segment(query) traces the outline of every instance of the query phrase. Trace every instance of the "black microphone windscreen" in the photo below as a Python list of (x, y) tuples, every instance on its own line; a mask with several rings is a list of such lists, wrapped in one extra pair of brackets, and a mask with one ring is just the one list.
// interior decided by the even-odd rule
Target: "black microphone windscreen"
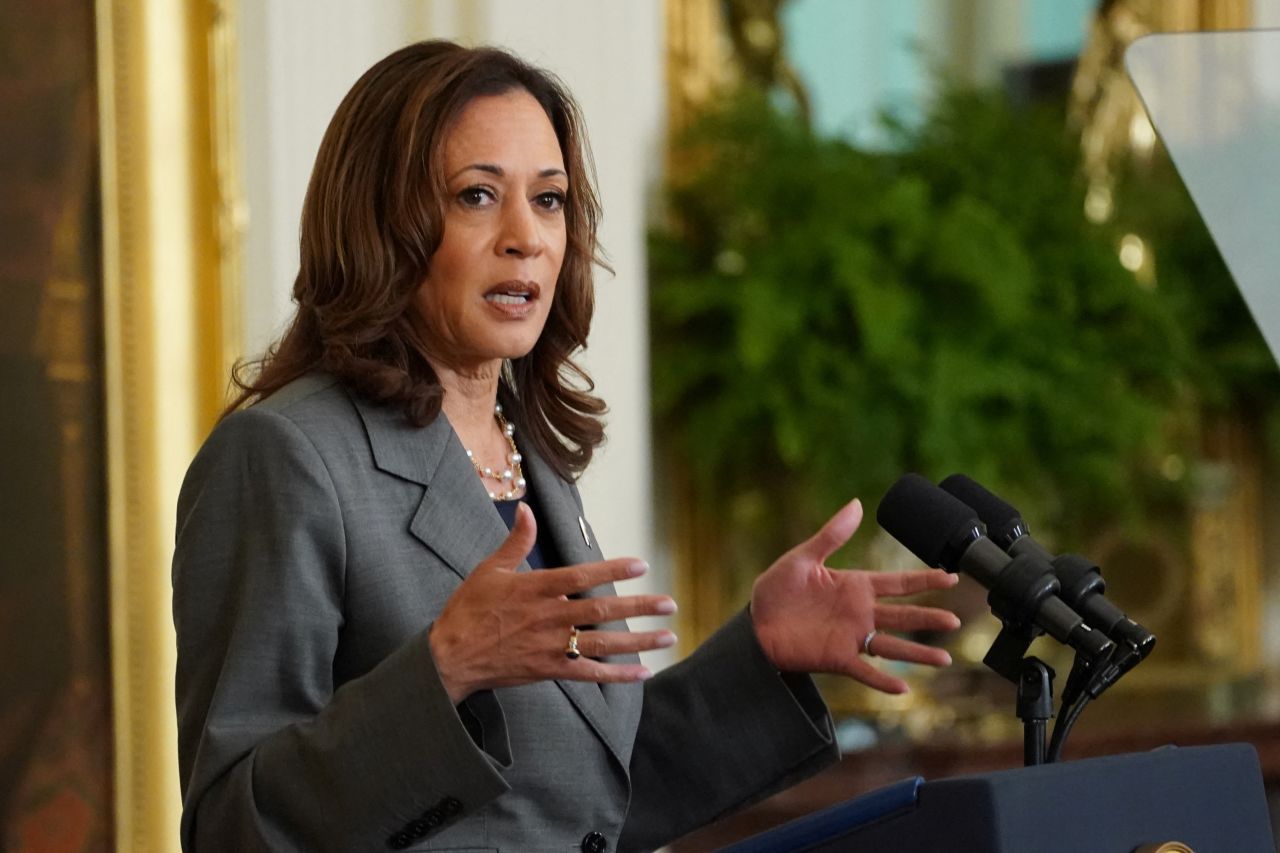
[(908, 473), (903, 475), (886, 493), (877, 510), (876, 519), (882, 528), (928, 565), (956, 571), (956, 562), (967, 546), (981, 534), (979, 521), (970, 507), (948, 494), (920, 475)]
[(1017, 534), (1012, 529), (1016, 526), (1022, 528), (1019, 532), (1025, 531), (1025, 526), (1017, 509), (966, 475), (957, 473), (946, 478), (939, 484), (941, 488), (974, 510), (980, 519), (987, 527), (987, 535), (998, 543), (1005, 544), (1005, 540)]

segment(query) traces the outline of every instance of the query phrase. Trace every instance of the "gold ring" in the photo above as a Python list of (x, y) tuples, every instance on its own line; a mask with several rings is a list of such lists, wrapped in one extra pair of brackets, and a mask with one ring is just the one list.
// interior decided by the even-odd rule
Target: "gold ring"
[(579, 630), (577, 627), (572, 627), (569, 636), (565, 650), (565, 656), (570, 660), (577, 660), (581, 655), (578, 648)]
[(870, 652), (869, 646), (871, 641), (878, 633), (878, 631), (873, 629), (864, 638), (862, 645), (862, 650), (864, 654), (874, 656), (872, 652)]

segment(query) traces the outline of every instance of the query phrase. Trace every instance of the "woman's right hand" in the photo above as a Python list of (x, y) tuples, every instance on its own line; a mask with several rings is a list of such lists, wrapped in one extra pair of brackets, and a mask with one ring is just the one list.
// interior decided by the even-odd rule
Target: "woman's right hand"
[(476, 691), (552, 679), (610, 682), (642, 681), (653, 675), (641, 664), (609, 664), (592, 658), (670, 647), (677, 640), (670, 630), (640, 632), (581, 630), (577, 645), (582, 657), (571, 660), (564, 654), (573, 626), (598, 625), (637, 616), (670, 615), (677, 609), (674, 601), (666, 595), (613, 596), (573, 599), (568, 597), (605, 583), (638, 577), (648, 569), (643, 561), (627, 558), (528, 572), (516, 571), (536, 541), (536, 524), (531, 510), (523, 503), (518, 506), (514, 526), (504, 543), (472, 571), (450, 598), (429, 631), (429, 642), (436, 667), (451, 700), (457, 704)]

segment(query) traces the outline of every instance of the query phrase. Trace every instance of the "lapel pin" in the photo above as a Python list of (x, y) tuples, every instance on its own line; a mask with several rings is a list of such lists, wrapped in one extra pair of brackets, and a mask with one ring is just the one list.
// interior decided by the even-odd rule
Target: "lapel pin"
[(592, 547), (591, 541), (586, 524), (585, 519), (581, 516), (578, 517), (578, 522), (584, 541), (588, 548)]

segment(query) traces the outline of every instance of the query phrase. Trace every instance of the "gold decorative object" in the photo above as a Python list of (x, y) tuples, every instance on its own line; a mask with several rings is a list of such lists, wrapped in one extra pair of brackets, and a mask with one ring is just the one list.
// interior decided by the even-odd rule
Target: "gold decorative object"
[(723, 6), (727, 31), (733, 47), (733, 54), (742, 76), (767, 88), (781, 88), (791, 96), (807, 123), (811, 117), (810, 99), (802, 81), (785, 56), (780, 13), (787, 0), (728, 0)]
[[(1262, 452), (1256, 428), (1242, 420), (1218, 417), (1203, 427), (1202, 460), (1195, 464), (1196, 495), (1191, 508), (1187, 562), (1169, 556), (1175, 550), (1128, 542), (1128, 554), (1146, 557), (1108, 575), (1111, 592), (1119, 601), (1155, 588), (1165, 591), (1137, 607), (1134, 615), (1165, 639), (1157, 655), (1126, 680), (1131, 686), (1155, 688), (1199, 688), (1257, 672), (1261, 662), (1262, 533), (1258, 524), (1263, 505)], [(1156, 146), (1156, 134), (1123, 67), (1123, 53), (1134, 40), (1149, 33), (1248, 28), (1252, 14), (1249, 0), (1105, 0), (1100, 5), (1073, 81), (1069, 111), (1072, 128), (1080, 134), (1084, 172), (1089, 185), (1084, 212), (1093, 222), (1109, 222), (1114, 207), (1115, 175), (1126, 162), (1145, 163)], [(1157, 260), (1141, 234), (1122, 234), (1117, 245), (1119, 259), (1142, 287), (1156, 287)], [(1095, 556), (1105, 564), (1108, 554), (1120, 555), (1127, 534), (1114, 530), (1095, 543)], [(1226, 102), (1207, 125), (1227, 133), (1240, 118)], [(1180, 459), (1165, 460), (1168, 473), (1180, 479), (1186, 466)], [(1161, 532), (1170, 540), (1180, 531), (1169, 529)], [(1123, 588), (1129, 577), (1135, 578), (1129, 591)], [(1198, 84), (1194, 78), (1184, 81), (1188, 88)], [(1181, 647), (1174, 638), (1186, 634)]]
[(781, 88), (790, 94), (806, 119), (810, 116), (810, 100), (802, 81), (783, 53), (783, 36), (779, 17), (783, 0), (665, 0), (668, 119), (670, 134), (678, 134), (715, 96), (743, 79)]
[(1122, 158), (1148, 156), (1156, 138), (1136, 93), (1123, 68), (1123, 53), (1134, 40), (1148, 33), (1247, 28), (1250, 20), (1250, 0), (1102, 0), (1093, 22), (1088, 40), (1080, 56), (1072, 86), (1069, 110), (1070, 123), (1080, 133), (1085, 175), (1090, 184), (1085, 210), (1090, 219), (1100, 223), (1110, 219), (1116, 167)]
[[(702, 107), (734, 80), (731, 60), (732, 48), (726, 34), (719, 0), (666, 0), (665, 11), (667, 93), (667, 108), (669, 136), (673, 137), (686, 128)], [(670, 162), (672, 146), (668, 146), (668, 171), (679, 168), (679, 164)]]
[(1259, 525), (1263, 492), (1262, 455), (1255, 432), (1240, 420), (1217, 418), (1207, 426), (1204, 441), (1206, 455), (1217, 470), (1201, 474), (1202, 487), (1193, 513), (1191, 536), (1193, 570), (1191, 580), (1195, 653), (1197, 658), (1221, 673), (1246, 674), (1256, 672), (1262, 661), (1260, 644), (1262, 571), (1262, 532)]
[(186, 466), (223, 405), (229, 365), (240, 348), (235, 327), (239, 233), (243, 220), (231, 104), (234, 94), (233, 0), (173, 3), (162, 0), (98, 0), (96, 8), (101, 146), (108, 507), (117, 848), (121, 850), (176, 850), (180, 810), (173, 689), (175, 647), (170, 607), (170, 567), (175, 499)]

